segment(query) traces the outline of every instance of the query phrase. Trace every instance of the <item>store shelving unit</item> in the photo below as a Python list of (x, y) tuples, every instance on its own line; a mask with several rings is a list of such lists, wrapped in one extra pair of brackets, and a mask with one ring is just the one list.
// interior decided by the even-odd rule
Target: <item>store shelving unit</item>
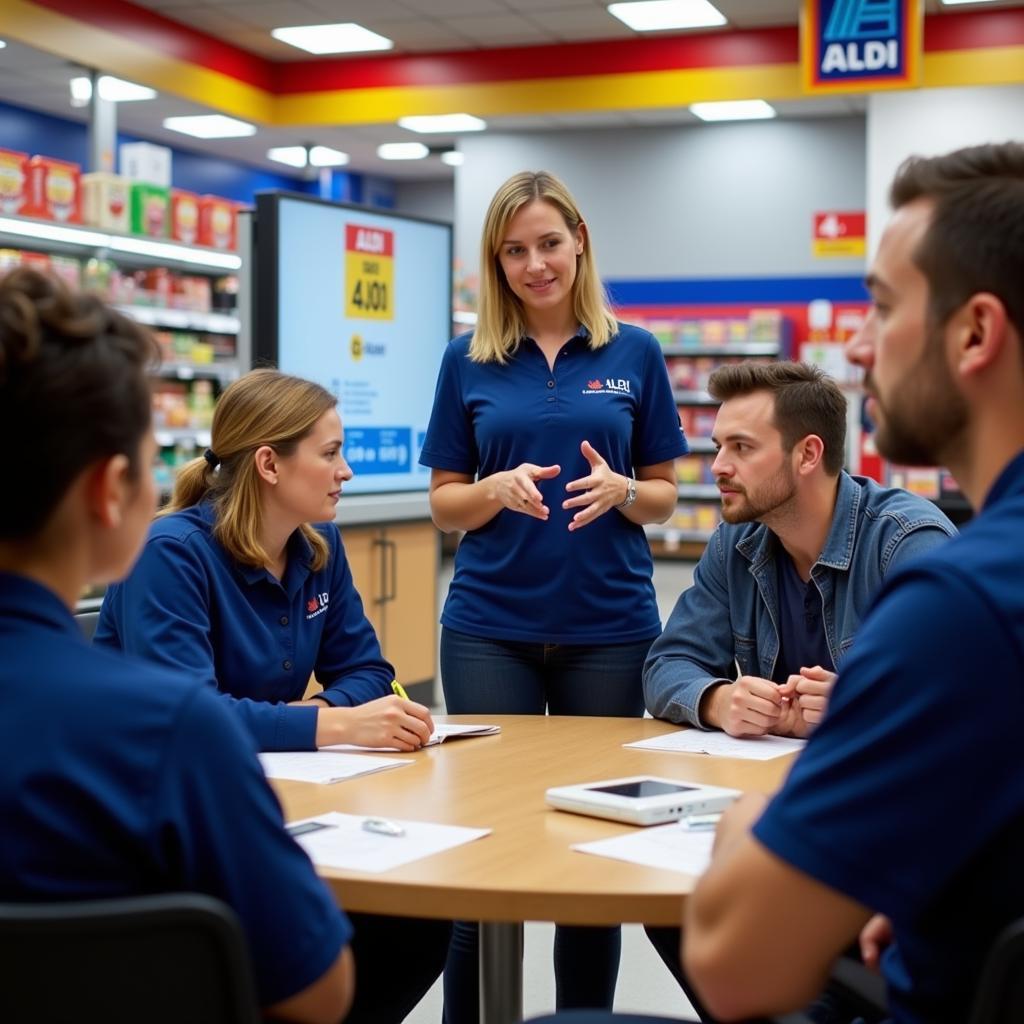
[[(210, 444), (209, 415), (214, 397), (242, 372), (236, 343), (241, 323), (233, 311), (184, 308), (172, 305), (114, 303), (116, 309), (140, 323), (155, 329), (165, 344), (165, 357), (156, 370), (154, 432), (162, 454), (154, 472), (164, 498), (169, 494), (175, 466)], [(197, 277), (219, 278), (240, 271), (243, 259), (236, 253), (160, 239), (120, 234), (87, 226), (12, 216), (0, 216), (0, 248), (19, 250), (27, 256), (24, 262), (35, 263), (39, 256), (79, 258), (86, 266), (91, 259), (105, 261), (120, 271), (152, 271), (153, 267)], [(164, 422), (158, 403), (169, 394), (179, 405), (171, 422)], [(189, 388), (202, 392), (202, 409), (188, 411)], [(140, 297), (152, 301), (151, 293), (140, 293)], [(8, 263), (16, 263), (19, 259), (10, 254)]]

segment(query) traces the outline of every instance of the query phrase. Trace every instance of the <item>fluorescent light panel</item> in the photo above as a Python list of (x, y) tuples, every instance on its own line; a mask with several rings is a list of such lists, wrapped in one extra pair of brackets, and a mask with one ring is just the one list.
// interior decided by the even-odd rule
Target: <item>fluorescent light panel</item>
[(0, 49), (6, 48), (7, 44), (8, 43), (4, 40), (0, 39)]
[(946, 6), (962, 5), (969, 4), (976, 4), (992, 2), (994, 0), (941, 0), (941, 3)]
[[(99, 94), (102, 99), (114, 102), (130, 102), (154, 99), (158, 95), (154, 89), (111, 76), (104, 75), (99, 77)], [(88, 76), (79, 76), (71, 80), (70, 85), (72, 100), (84, 104), (90, 102), (92, 95), (92, 82)]]
[(689, 110), (700, 119), (706, 121), (722, 121), (768, 119), (776, 117), (776, 111), (766, 101), (757, 100), (709, 102), (697, 103), (690, 105)]
[(639, 2), (624, 2), (608, 4), (608, 12), (636, 31), (660, 31), (676, 29), (688, 29), (721, 26), (727, 24), (727, 19), (707, 0), (639, 0)]
[(402, 128), (420, 133), (454, 133), (486, 130), (486, 121), (465, 113), (452, 113), (454, 114), (410, 116), (399, 118), (397, 124)]
[(272, 147), (267, 153), (269, 159), (298, 168), (303, 168), (307, 166), (307, 154), (309, 165), (316, 167), (324, 167), (341, 166), (349, 163), (350, 158), (348, 154), (325, 146), (312, 146), (308, 153), (305, 146)]
[(208, 139), (219, 138), (245, 137), (254, 135), (257, 130), (255, 125), (220, 114), (207, 115), (183, 116), (170, 117), (163, 120), (163, 127), (175, 131), (198, 138)]
[(455, 167), (462, 166), (465, 161), (465, 154), (459, 151), (452, 150), (440, 153), (440, 160), (447, 165)]
[(418, 142), (408, 143), (388, 143), (378, 146), (377, 151), (378, 157), (385, 160), (412, 160), (423, 159), (430, 153), (427, 146)]
[(314, 54), (344, 53), (389, 50), (394, 46), (393, 40), (353, 23), (338, 23), (325, 25), (273, 28), (271, 35), (280, 41)]

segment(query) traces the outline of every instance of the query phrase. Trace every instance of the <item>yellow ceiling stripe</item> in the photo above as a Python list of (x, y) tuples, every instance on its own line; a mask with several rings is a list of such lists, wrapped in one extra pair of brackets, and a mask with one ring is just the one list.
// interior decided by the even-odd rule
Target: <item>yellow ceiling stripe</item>
[(162, 54), (128, 39), (22, 0), (0, 0), (3, 33), (10, 38), (87, 66), (93, 66), (102, 54), (102, 71), (199, 103), (211, 106), (230, 115), (264, 123), (273, 120), (274, 97), (265, 91), (218, 72)]
[(931, 52), (924, 55), (922, 71), (922, 84), (927, 87), (1018, 84), (1024, 82), (1024, 45), (954, 51)]

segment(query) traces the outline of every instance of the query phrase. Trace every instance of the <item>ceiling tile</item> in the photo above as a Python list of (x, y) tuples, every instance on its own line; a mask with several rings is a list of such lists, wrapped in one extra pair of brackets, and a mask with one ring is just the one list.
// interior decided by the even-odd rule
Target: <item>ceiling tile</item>
[[(299, 0), (277, 0), (267, 3), (246, 3), (224, 10), (244, 23), (269, 30), (273, 28), (281, 27), (325, 24), (325, 17), (322, 11), (318, 11)], [(298, 54), (306, 52), (293, 47)]]
[(564, 41), (617, 38), (637, 38), (637, 33), (602, 9), (564, 9), (560, 7), (550, 11), (535, 10), (530, 13), (531, 20), (547, 29)]
[(441, 18), (462, 15), (470, 16), (482, 14), (508, 14), (508, 8), (497, 0), (400, 0), (411, 11), (433, 18)]

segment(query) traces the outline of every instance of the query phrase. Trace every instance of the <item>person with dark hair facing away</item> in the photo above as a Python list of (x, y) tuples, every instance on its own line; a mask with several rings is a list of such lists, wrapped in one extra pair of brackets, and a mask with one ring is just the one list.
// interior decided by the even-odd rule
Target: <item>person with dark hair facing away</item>
[(259, 1000), (279, 1020), (323, 1022), (340, 1020), (353, 999), (352, 929), (302, 851), (284, 830), (279, 807), (262, 774), (251, 737), (208, 689), (184, 674), (88, 646), (71, 613), (86, 583), (103, 583), (125, 574), (139, 550), (155, 507), (147, 366), (158, 350), (149, 333), (92, 297), (73, 297), (59, 281), (19, 268), (0, 280), (0, 427), (9, 438), (31, 429), (31, 444), (12, 445), (5, 468), (24, 485), (0, 505), (0, 744), (5, 754), (0, 769), (0, 901), (29, 902), (109, 898), (165, 891), (200, 891), (231, 905), (248, 941)]
[[(835, 677), (874, 595), (888, 573), (948, 540), (955, 528), (931, 502), (902, 490), (887, 488), (843, 471), (847, 402), (837, 383), (817, 367), (795, 362), (724, 365), (709, 379), (709, 392), (721, 402), (712, 436), (718, 450), (712, 467), (722, 496), (722, 520), (694, 571), (693, 585), (681, 595), (660, 638), (652, 645), (643, 673), (647, 707), (655, 717), (742, 737), (769, 734), (805, 737), (823, 717)], [(701, 1010), (679, 969), (679, 928), (651, 927), (645, 930), (666, 965)], [(831, 1010), (816, 1008), (824, 1021)]]
[[(341, 492), (353, 473), (342, 455), (343, 434), (334, 396), (318, 384), (269, 369), (252, 370), (227, 388), (215, 407), (211, 433), (212, 448), (181, 469), (171, 502), (154, 523), (141, 557), (127, 579), (106, 592), (94, 642), (187, 671), (219, 691), (250, 728), (262, 750), (312, 749), (337, 742), (415, 750), (427, 742), (434, 727), (427, 707), (392, 694), (393, 668), (384, 658), (356, 591), (334, 516)], [(308, 700), (303, 699), (312, 672), (325, 689)]]
[(899, 464), (947, 466), (978, 515), (957, 538), (887, 577), (843, 666), (826, 714), (774, 800), (748, 794), (720, 822), (711, 866), (687, 904), (683, 958), (688, 975), (711, 1012), (725, 1020), (788, 1011), (820, 988), (834, 956), (859, 934), (867, 963), (880, 966), (887, 982), (890, 1018), (898, 1024), (960, 1024), (967, 1019), (985, 958), (1002, 929), (1024, 914), (1024, 786), (1019, 751), (1024, 699), (1021, 668), (1024, 653), (1024, 144), (976, 146), (933, 158), (912, 158), (899, 168), (890, 193), (895, 210), (867, 276), (873, 303), (865, 328), (848, 346), (848, 358), (867, 371), (864, 384), (881, 454)]

